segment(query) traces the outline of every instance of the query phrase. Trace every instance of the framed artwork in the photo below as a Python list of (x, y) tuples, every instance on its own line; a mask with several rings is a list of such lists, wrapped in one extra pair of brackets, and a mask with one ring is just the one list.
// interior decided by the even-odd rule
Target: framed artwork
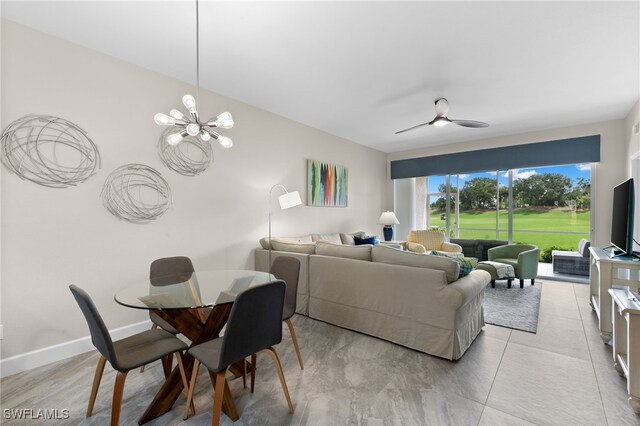
[(335, 207), (347, 207), (348, 203), (348, 169), (344, 166), (321, 162), (314, 160), (308, 160), (307, 163), (308, 168), (307, 203), (310, 206)]

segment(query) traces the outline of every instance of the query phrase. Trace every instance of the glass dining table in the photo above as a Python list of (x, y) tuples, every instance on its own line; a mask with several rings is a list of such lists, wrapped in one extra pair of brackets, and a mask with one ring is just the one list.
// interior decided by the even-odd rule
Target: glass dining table
[[(249, 270), (210, 270), (155, 277), (131, 284), (118, 291), (114, 297), (117, 303), (132, 308), (153, 311), (191, 341), (192, 346), (217, 338), (227, 321), (236, 296), (248, 288), (275, 280), (274, 276), (268, 273)], [(183, 389), (183, 383), (177, 366), (168, 374), (164, 383), (138, 422), (143, 424), (164, 414), (170, 410)], [(224, 391), (223, 412), (235, 422), (239, 417), (227, 384)], [(186, 353), (183, 359), (188, 382), (190, 380), (194, 359)], [(237, 376), (241, 375), (245, 367), (241, 362), (231, 366), (230, 371)], [(254, 368), (249, 364), (248, 369)]]

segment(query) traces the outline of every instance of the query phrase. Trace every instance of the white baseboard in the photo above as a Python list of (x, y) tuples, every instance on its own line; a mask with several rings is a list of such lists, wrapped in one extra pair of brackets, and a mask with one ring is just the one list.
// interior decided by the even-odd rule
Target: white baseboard
[[(62, 343), (33, 351), (0, 360), (0, 378), (7, 377), (17, 373), (66, 359), (95, 349), (92, 343), (90, 335), (82, 338)], [(113, 340), (118, 340), (146, 330), (150, 329), (151, 325), (151, 321), (148, 320), (119, 328), (109, 331)]]

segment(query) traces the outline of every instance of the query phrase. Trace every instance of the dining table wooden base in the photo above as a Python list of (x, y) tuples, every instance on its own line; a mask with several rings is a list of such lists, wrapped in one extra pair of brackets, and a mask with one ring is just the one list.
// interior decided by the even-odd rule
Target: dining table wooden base
[[(223, 269), (222, 270), (188, 271), (164, 271), (168, 275), (158, 275), (150, 274), (150, 278), (130, 284), (118, 291), (114, 296), (115, 302), (130, 308), (152, 311), (190, 341), (192, 347), (220, 337), (220, 333), (227, 322), (233, 305), (237, 296), (249, 288), (274, 281), (275, 277), (271, 274), (259, 271)], [(180, 371), (180, 364), (171, 370), (171, 359), (163, 360), (165, 380), (148, 407), (138, 420), (138, 424), (143, 424), (159, 417), (170, 411), (181, 393), (191, 380), (195, 360), (190, 354), (180, 354), (186, 383)], [(223, 391), (222, 411), (233, 421), (238, 420), (239, 416), (226, 379)], [(235, 377), (243, 376), (246, 380), (246, 371), (254, 372), (255, 364), (246, 364), (244, 360), (240, 360), (227, 368)]]
[[(228, 319), (233, 303), (226, 303), (214, 306), (204, 322), (201, 319), (203, 315), (201, 309), (182, 309), (160, 310), (156, 311), (161, 317), (189, 339), (192, 346), (217, 338)], [(138, 424), (143, 424), (163, 415), (170, 410), (184, 388), (179, 368), (176, 366), (171, 372), (147, 409), (139, 420)], [(225, 380), (222, 411), (233, 421), (239, 420), (239, 416), (228, 385)], [(188, 382), (190, 382), (195, 358), (187, 354), (183, 354), (183, 363)], [(244, 368), (243, 363), (239, 362), (233, 365), (232, 373), (237, 376), (241, 374)], [(248, 365), (246, 370), (251, 371), (252, 365)]]

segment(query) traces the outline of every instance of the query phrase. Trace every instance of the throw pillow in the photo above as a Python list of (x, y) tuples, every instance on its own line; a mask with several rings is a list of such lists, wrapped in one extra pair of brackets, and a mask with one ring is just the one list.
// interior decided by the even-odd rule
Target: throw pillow
[(441, 251), (434, 250), (430, 252), (431, 255), (445, 257), (455, 261), (459, 264), (460, 268), (459, 269), (459, 273), (458, 278), (460, 278), (470, 274), (473, 270), (473, 264), (470, 258), (466, 258), (454, 255), (449, 254), (445, 254), (445, 253)]
[(581, 239), (579, 243), (578, 250), (579, 253), (584, 257), (590, 257), (589, 247), (591, 246), (590, 242), (589, 241), (585, 239)]
[(425, 247), (421, 244), (412, 242), (407, 242), (406, 245), (408, 250), (412, 252), (419, 253), (426, 253), (427, 251)]
[(355, 245), (364, 245), (366, 244), (371, 245), (375, 245), (379, 243), (378, 237), (374, 236), (368, 236), (362, 237), (354, 236), (354, 239)]
[(357, 236), (361, 238), (363, 238), (366, 234), (362, 231), (357, 231), (359, 232), (349, 233), (351, 234), (340, 233), (340, 237), (343, 245), (355, 245), (354, 237)]
[(312, 241), (315, 242), (322, 241), (329, 242), (335, 244), (342, 244), (341, 238), (339, 233), (334, 233), (336, 234), (311, 234)]

